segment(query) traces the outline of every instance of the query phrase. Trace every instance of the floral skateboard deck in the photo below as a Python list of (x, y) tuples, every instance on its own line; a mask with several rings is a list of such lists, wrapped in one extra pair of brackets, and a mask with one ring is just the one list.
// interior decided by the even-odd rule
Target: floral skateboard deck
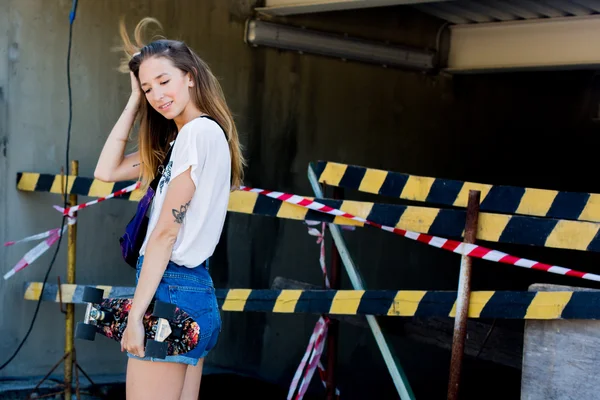
[[(146, 343), (145, 356), (156, 358), (164, 358), (171, 355), (180, 355), (188, 352), (197, 346), (200, 334), (199, 325), (189, 314), (173, 304), (156, 301), (151, 303), (143, 319)], [(94, 340), (97, 333), (119, 342), (127, 326), (128, 316), (133, 300), (129, 298), (102, 298), (103, 291), (92, 287), (86, 287), (83, 296), (83, 300), (88, 303), (83, 323), (78, 323), (75, 334), (76, 338), (86, 340)]]

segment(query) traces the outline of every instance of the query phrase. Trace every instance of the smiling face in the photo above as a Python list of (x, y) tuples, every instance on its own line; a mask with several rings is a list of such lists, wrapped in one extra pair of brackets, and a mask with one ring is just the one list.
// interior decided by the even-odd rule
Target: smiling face
[(197, 110), (190, 97), (190, 87), (193, 87), (194, 83), (189, 74), (175, 67), (171, 61), (164, 57), (152, 57), (143, 61), (140, 66), (138, 76), (142, 89), (149, 104), (158, 112), (166, 118), (174, 120), (179, 128), (194, 117)]

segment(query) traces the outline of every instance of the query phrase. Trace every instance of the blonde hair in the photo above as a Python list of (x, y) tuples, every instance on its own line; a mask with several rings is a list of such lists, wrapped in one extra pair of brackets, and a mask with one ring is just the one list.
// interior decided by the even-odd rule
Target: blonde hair
[[(174, 66), (186, 73), (190, 74), (195, 84), (191, 89), (191, 99), (200, 111), (209, 115), (219, 123), (225, 132), (231, 156), (231, 180), (232, 190), (242, 185), (243, 177), (243, 169), (246, 163), (242, 153), (242, 148), (232, 114), (227, 104), (220, 84), (207, 64), (191, 49), (182, 41), (158, 39), (145, 44), (142, 37), (143, 31), (149, 24), (154, 23), (162, 29), (160, 22), (153, 18), (145, 17), (137, 25), (134, 32), (135, 45), (127, 34), (123, 20), (120, 21), (119, 31), (123, 44), (120, 48), (125, 53), (118, 70), (127, 73), (131, 70), (139, 81), (139, 69), (142, 62), (147, 59), (154, 57), (162, 57), (171, 61)], [(174, 121), (165, 118), (155, 110), (143, 99), (140, 103), (137, 117), (140, 122), (138, 137), (138, 143), (141, 161), (141, 179), (144, 191), (154, 178), (158, 167), (162, 162), (166, 155), (169, 143), (174, 139), (177, 133), (177, 128)]]

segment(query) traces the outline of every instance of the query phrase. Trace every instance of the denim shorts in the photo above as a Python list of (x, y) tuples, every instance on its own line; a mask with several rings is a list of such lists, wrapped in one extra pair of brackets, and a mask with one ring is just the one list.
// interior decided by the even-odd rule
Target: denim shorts
[[(183, 363), (194, 366), (212, 350), (216, 344), (221, 330), (222, 322), (218, 306), (212, 279), (207, 268), (204, 263), (194, 268), (188, 268), (169, 261), (155, 294), (154, 300), (172, 303), (191, 315), (200, 327), (200, 334), (197, 346), (189, 352), (174, 356), (168, 356), (164, 359), (160, 359), (148, 357), (140, 357), (127, 353), (128, 357), (147, 361)], [(136, 272), (136, 285), (139, 278), (143, 262), (143, 256), (140, 256), (137, 261)]]

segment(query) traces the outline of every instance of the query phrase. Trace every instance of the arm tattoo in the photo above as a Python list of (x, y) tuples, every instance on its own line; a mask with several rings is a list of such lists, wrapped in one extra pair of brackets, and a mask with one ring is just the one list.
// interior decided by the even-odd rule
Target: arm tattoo
[(132, 166), (135, 167), (136, 167), (140, 165), (140, 163), (137, 163)]
[(179, 211), (175, 209), (172, 209), (172, 212), (175, 218), (175, 222), (181, 224), (187, 212), (188, 206), (190, 205), (191, 199), (189, 202), (181, 206)]

